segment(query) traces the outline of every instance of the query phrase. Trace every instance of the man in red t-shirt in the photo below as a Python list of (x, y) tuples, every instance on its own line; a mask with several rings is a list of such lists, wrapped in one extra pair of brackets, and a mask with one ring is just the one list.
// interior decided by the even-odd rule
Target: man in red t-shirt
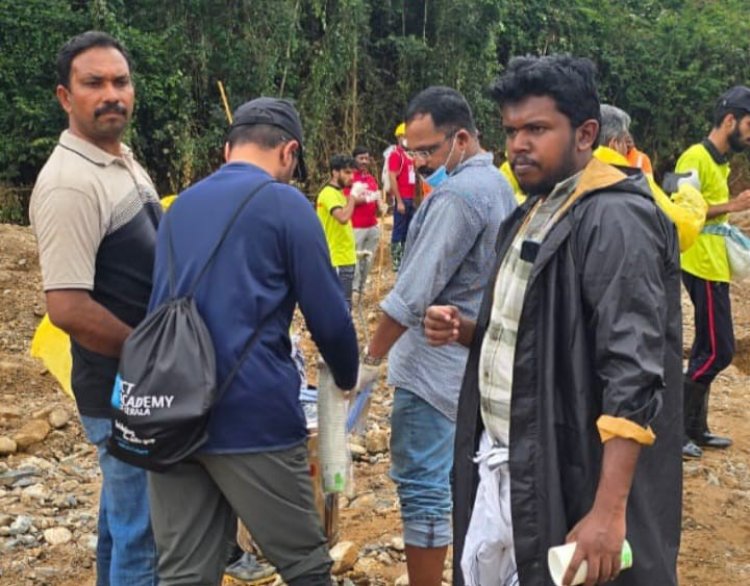
[(392, 150), (388, 158), (387, 165), (389, 176), (390, 194), (394, 199), (395, 204), (394, 213), (394, 222), (391, 245), (391, 253), (394, 272), (398, 272), (409, 226), (415, 211), (414, 200), (416, 185), (416, 172), (413, 161), (408, 157), (404, 149), (405, 143), (405, 130), (404, 125), (400, 123), (395, 132), (397, 143), (396, 148)]
[[(352, 185), (344, 190), (344, 194), (348, 197), (352, 191), (357, 195), (364, 198), (364, 202), (356, 205), (351, 220), (353, 225), (358, 257), (354, 279), (353, 290), (361, 294), (364, 290), (367, 278), (380, 237), (380, 231), (377, 218), (381, 200), (377, 180), (369, 171), (371, 160), (369, 150), (361, 146), (357, 146), (352, 153), (358, 167), (354, 172)], [(359, 255), (364, 252), (370, 255)]]

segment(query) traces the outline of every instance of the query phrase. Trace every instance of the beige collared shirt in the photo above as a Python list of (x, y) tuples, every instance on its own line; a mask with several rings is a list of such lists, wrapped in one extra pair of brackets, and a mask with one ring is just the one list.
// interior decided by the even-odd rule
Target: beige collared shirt
[(33, 191), (30, 204), (30, 216), (32, 227), (37, 237), (43, 281), (45, 291), (57, 289), (94, 289), (97, 254), (102, 240), (129, 223), (147, 203), (158, 203), (158, 197), (148, 174), (135, 160), (130, 149), (123, 144), (121, 157), (115, 156), (66, 130), (62, 134), (58, 144), (40, 173)]

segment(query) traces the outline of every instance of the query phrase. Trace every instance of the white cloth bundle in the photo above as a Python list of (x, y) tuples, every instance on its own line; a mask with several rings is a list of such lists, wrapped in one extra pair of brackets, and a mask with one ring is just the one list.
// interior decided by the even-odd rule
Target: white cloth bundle
[(518, 584), (518, 579), (514, 551), (510, 495), (510, 477), (508, 465), (509, 452), (507, 447), (493, 445), (486, 430), (482, 434), (476, 460), (478, 464), (480, 478), (469, 528), (467, 532), (461, 563), (461, 567), (466, 586), (510, 586)]

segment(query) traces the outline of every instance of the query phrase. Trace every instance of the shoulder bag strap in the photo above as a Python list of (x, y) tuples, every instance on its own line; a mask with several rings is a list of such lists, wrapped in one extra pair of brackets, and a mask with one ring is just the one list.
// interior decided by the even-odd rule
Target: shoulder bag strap
[(232, 382), (247, 358), (258, 339), (261, 333), (271, 320), (271, 319), (284, 304), (291, 293), (288, 293), (276, 307), (263, 318), (252, 335), (247, 341), (241, 350), (240, 355), (236, 363), (219, 388), (216, 395), (215, 402), (221, 398)]
[(220, 248), (224, 242), (230, 230), (244, 209), (254, 196), (263, 188), (269, 184), (275, 182), (275, 180), (267, 180), (254, 188), (245, 198), (236, 209), (210, 254), (207, 260), (201, 270), (193, 281), (186, 295), (188, 297), (192, 296), (200, 281), (214, 260)]

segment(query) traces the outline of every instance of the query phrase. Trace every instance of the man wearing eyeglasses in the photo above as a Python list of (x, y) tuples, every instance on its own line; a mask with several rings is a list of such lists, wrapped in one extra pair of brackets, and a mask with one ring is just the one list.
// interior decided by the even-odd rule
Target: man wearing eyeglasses
[(492, 154), (482, 152), (470, 106), (459, 92), (446, 87), (430, 87), (414, 97), (406, 110), (407, 153), (434, 190), (416, 212), (406, 242), (402, 264), (394, 288), (382, 303), (383, 316), (360, 367), (360, 381), (364, 381), (390, 350), (388, 382), (396, 387), (392, 416), (391, 475), (397, 486), (400, 501), (410, 585), (415, 586), (440, 586), (447, 547), (452, 541), (450, 472), (453, 460), (453, 445), (458, 394), (468, 351), (456, 343), (438, 348), (428, 345), (421, 325), (427, 308), (436, 302), (457, 304), (472, 316), (478, 313), (482, 287), (488, 282), (499, 224), (516, 206), (509, 184), (493, 165)]

